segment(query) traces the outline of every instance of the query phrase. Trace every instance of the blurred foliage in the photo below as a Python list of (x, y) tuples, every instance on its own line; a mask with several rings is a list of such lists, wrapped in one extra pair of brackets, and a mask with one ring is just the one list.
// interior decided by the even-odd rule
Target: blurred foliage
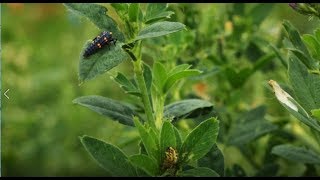
[[(281, 48), (284, 35), (282, 25), (282, 20), (287, 19), (299, 30), (300, 34), (311, 33), (320, 24), (318, 19), (309, 20), (303, 15), (296, 13), (286, 4), (207, 4), (170, 4), (169, 8), (175, 13), (171, 18), (187, 25), (188, 31), (170, 35), (164, 38), (146, 40), (147, 48), (143, 49), (146, 61), (158, 60), (172, 62), (172, 66), (183, 63), (188, 63), (204, 71), (204, 75), (176, 85), (172, 96), (167, 99), (168, 103), (188, 97), (199, 97), (213, 102), (221, 118), (218, 146), (224, 155), (226, 175), (267, 175), (298, 176), (310, 173), (306, 165), (279, 159), (270, 154), (272, 146), (289, 142), (308, 141), (297, 126), (297, 122), (290, 122), (292, 118), (275, 99), (267, 84), (268, 79), (276, 79), (280, 82), (286, 82), (286, 69), (275, 55), (268, 44)], [(129, 127), (107, 120), (103, 117), (86, 109), (73, 105), (72, 100), (79, 96), (95, 94), (121, 100), (130, 98), (105, 74), (80, 86), (78, 84), (78, 58), (84, 42), (99, 34), (99, 30), (88, 21), (69, 14), (61, 4), (1, 4), (2, 30), (2, 90), (10, 89), (8, 100), (2, 94), (2, 155), (2, 176), (104, 176), (109, 175), (92, 160), (80, 143), (78, 136), (85, 134), (108, 141), (121, 147), (126, 153), (131, 154), (138, 151), (135, 147), (138, 142), (129, 140), (139, 135)], [(271, 133), (240, 146), (227, 144), (230, 131), (242, 127), (234, 125), (241, 121), (241, 115), (262, 105), (267, 109), (259, 119), (280, 127)], [(132, 75), (130, 62), (124, 62), (114, 70), (109, 71), (112, 75), (116, 71), (126, 72)], [(181, 120), (179, 126), (188, 130), (189, 123)], [(275, 160), (280, 166), (279, 171), (274, 172)], [(110, 13), (114, 13), (110, 7)]]

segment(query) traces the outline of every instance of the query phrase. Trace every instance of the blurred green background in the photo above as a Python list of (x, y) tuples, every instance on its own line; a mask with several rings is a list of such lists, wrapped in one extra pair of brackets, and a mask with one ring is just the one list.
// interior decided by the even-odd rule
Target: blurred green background
[[(105, 171), (96, 164), (81, 145), (78, 137), (85, 134), (110, 142), (124, 148), (125, 152), (131, 154), (138, 151), (134, 143), (127, 142), (130, 138), (138, 135), (132, 128), (124, 126), (99, 115), (87, 109), (72, 104), (72, 100), (80, 96), (90, 95), (94, 94), (113, 98), (119, 100), (125, 100), (127, 97), (116, 84), (109, 77), (108, 73), (104, 74), (93, 80), (78, 86), (78, 61), (81, 49), (85, 41), (94, 37), (101, 31), (85, 19), (80, 19), (68, 13), (62, 4), (26, 4), (17, 3), (13, 4), (1, 4), (2, 50), (2, 91), (9, 89), (9, 100), (2, 95), (2, 99), (1, 164), (2, 176), (106, 176)], [(282, 19), (288, 19), (299, 29), (300, 33), (311, 33), (317, 24), (313, 21), (308, 21), (307, 17), (294, 12), (287, 4), (276, 4), (262, 27), (268, 32), (277, 34), (281, 28)], [(211, 4), (205, 7), (210, 10), (198, 15), (205, 17), (208, 12), (223, 12), (228, 4)], [(121, 71), (131, 73), (131, 62), (125, 62), (110, 72)], [(195, 8), (204, 8), (203, 5), (189, 5)], [(209, 20), (200, 23), (213, 23)], [(172, 6), (180, 6), (178, 3)], [(271, 42), (276, 40), (270, 38)]]

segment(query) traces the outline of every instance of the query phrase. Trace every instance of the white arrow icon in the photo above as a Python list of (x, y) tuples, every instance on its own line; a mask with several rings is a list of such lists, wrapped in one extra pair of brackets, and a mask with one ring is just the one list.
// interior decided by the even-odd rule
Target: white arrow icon
[(7, 94), (10, 89), (7, 89), (4, 93), (4, 94), (9, 100), (9, 96), (8, 98)]

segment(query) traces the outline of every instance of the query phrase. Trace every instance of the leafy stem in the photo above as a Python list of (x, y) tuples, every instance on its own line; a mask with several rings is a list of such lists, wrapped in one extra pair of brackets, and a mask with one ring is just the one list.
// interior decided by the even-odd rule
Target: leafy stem
[(148, 124), (154, 129), (156, 128), (154, 121), (154, 120), (151, 103), (148, 93), (148, 92), (143, 74), (143, 67), (142, 69), (143, 62), (141, 56), (141, 41), (139, 41), (135, 47), (134, 52), (134, 53), (136, 56), (137, 60), (135, 61), (133, 61), (134, 67), (134, 71), (137, 81), (138, 86), (140, 90), (142, 101), (144, 106)]

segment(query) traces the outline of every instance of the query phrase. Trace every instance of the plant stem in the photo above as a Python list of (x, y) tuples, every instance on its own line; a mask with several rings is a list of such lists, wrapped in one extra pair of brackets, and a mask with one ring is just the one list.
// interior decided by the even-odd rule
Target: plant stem
[(143, 62), (141, 58), (141, 41), (137, 44), (137, 48), (135, 49), (135, 53), (137, 60), (138, 61), (133, 62), (134, 66), (134, 71), (136, 76), (137, 82), (138, 85), (140, 90), (142, 101), (144, 105), (145, 111), (147, 118), (147, 123), (154, 129), (156, 129), (155, 123), (154, 121), (152, 108), (145, 81), (143, 74), (143, 70), (142, 68)]

